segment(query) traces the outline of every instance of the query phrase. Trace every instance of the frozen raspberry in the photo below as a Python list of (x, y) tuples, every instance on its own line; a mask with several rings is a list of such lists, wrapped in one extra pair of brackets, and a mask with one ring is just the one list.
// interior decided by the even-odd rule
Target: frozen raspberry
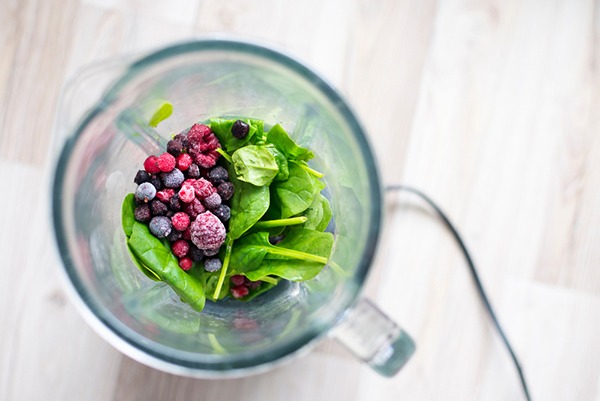
[(199, 248), (204, 250), (207, 249), (212, 249), (219, 248), (223, 243), (225, 241), (226, 231), (225, 227), (221, 221), (209, 211), (208, 211), (199, 215), (198, 215), (191, 225), (191, 234), (192, 242)]
[(162, 180), (165, 187), (172, 188), (176, 188), (180, 186), (183, 182), (185, 178), (182, 172), (179, 169), (175, 168), (170, 172), (161, 174)]
[(158, 199), (153, 199), (150, 205), (150, 208), (153, 216), (163, 216), (167, 213), (168, 209), (166, 205)]
[(230, 281), (231, 279), (232, 284), (235, 286), (243, 285), (244, 284), (246, 280), (245, 276), (241, 275), (232, 275)]
[(174, 242), (182, 238), (182, 232), (175, 229), (172, 229), (171, 233), (167, 236), (167, 237), (170, 242)]
[(177, 139), (173, 139), (167, 142), (167, 152), (176, 157), (180, 156), (183, 150), (183, 145), (181, 141)]
[(205, 260), (204, 265), (204, 269), (209, 272), (215, 272), (220, 270), (222, 266), (220, 259), (216, 258), (210, 258)]
[(191, 240), (191, 225), (190, 227), (189, 225), (187, 229), (183, 231), (182, 236), (183, 239), (187, 240)]
[(149, 228), (152, 234), (158, 238), (163, 238), (167, 237), (170, 233), (172, 228), (171, 222), (169, 218), (162, 216), (153, 217), (149, 224)]
[(172, 211), (177, 212), (181, 210), (182, 206), (182, 202), (181, 202), (179, 197), (178, 194), (174, 194), (169, 201), (169, 206), (171, 210)]
[(232, 134), (235, 138), (242, 139), (246, 138), (249, 132), (249, 125), (243, 121), (241, 120), (236, 120), (232, 126)]
[(193, 261), (194, 262), (200, 262), (204, 258), (204, 254), (202, 250), (193, 245), (191, 245), (189, 250), (188, 255)]
[(192, 158), (189, 154), (185, 153), (178, 155), (176, 162), (177, 160), (177, 167), (182, 171), (186, 171), (190, 167), (193, 162)]
[(165, 203), (169, 203), (169, 202), (171, 198), (175, 193), (174, 189), (168, 188), (157, 192), (156, 197), (156, 198)]
[(203, 203), (205, 207), (211, 210), (218, 208), (221, 204), (221, 198), (219, 194), (215, 192), (210, 195), (204, 199)]
[(163, 190), (162, 189), (163, 187), (161, 179), (156, 175), (152, 175), (149, 182), (155, 187), (157, 191)]
[(203, 252), (204, 256), (209, 257), (211, 257), (217, 255), (219, 252), (220, 248), (215, 248), (217, 249), (209, 249), (203, 250)]
[(184, 212), (188, 214), (189, 215), (191, 219), (195, 219), (198, 215), (205, 212), (206, 210), (202, 204), (198, 199), (194, 198), (191, 203), (188, 204), (184, 206)]
[(199, 178), (201, 179), (198, 179), (194, 182), (193, 187), (195, 191), (196, 196), (200, 199), (204, 199), (210, 195), (216, 192), (216, 190), (212, 184), (208, 181), (203, 178)]
[(134, 177), (134, 182), (139, 185), (150, 180), (151, 175), (147, 172), (144, 170), (139, 170), (136, 174), (135, 179)]
[(192, 202), (195, 198), (195, 193), (194, 189), (191, 185), (187, 184), (183, 184), (181, 188), (178, 193), (179, 198), (182, 202), (187, 203), (188, 203)]
[(237, 299), (242, 298), (245, 296), (249, 294), (249, 290), (246, 286), (242, 285), (238, 285), (230, 289), (230, 291), (233, 297)]
[(221, 204), (221, 205), (216, 208), (216, 209), (212, 210), (213, 215), (214, 214), (224, 223), (229, 220), (231, 216), (231, 212), (229, 207), (227, 205)]
[(179, 265), (182, 270), (187, 271), (191, 269), (193, 265), (193, 264), (192, 260), (188, 257), (185, 257), (179, 260)]
[(224, 182), (218, 185), (217, 192), (223, 201), (228, 201), (233, 196), (234, 192), (234, 187), (232, 183), (230, 182)]
[(194, 159), (199, 166), (205, 168), (210, 168), (216, 165), (216, 163), (220, 155), (218, 152), (214, 151), (208, 151), (208, 152), (201, 154), (195, 155)]
[(172, 224), (175, 229), (180, 231), (184, 231), (189, 225), (190, 224), (190, 220), (189, 216), (185, 213), (181, 212), (177, 212), (179, 213), (174, 214), (172, 218), (171, 217)]
[(176, 164), (176, 160), (174, 156), (167, 152), (165, 152), (158, 157), (157, 162), (159, 168), (162, 172), (166, 173), (170, 172), (175, 168)]
[(190, 247), (189, 243), (185, 240), (181, 239), (176, 241), (172, 244), (171, 249), (174, 255), (178, 258), (182, 258), (186, 256), (190, 248)]
[(161, 171), (158, 165), (158, 159), (156, 156), (152, 155), (147, 158), (146, 159), (143, 164), (146, 171), (151, 174), (155, 174)]
[(194, 163), (192, 163), (189, 167), (187, 171), (187, 176), (190, 178), (200, 178), (200, 169), (198, 165)]
[(201, 167), (208, 168), (213, 167), (220, 156), (215, 150), (221, 146), (217, 138), (208, 126), (200, 124), (194, 124), (190, 129), (188, 133), (189, 153), (197, 164)]
[(144, 183), (140, 184), (136, 190), (135, 195), (136, 200), (141, 203), (147, 203), (155, 198), (156, 193), (156, 189), (149, 181)]
[(259, 280), (257, 281), (250, 281), (248, 280), (247, 284), (246, 284), (249, 289), (257, 289), (262, 283), (263, 282)]
[(208, 177), (209, 181), (210, 181), (214, 184), (219, 184), (228, 180), (229, 176), (227, 171), (224, 167), (220, 166), (216, 166), (209, 172)]
[(152, 217), (150, 207), (148, 204), (142, 204), (138, 206), (137, 206), (134, 211), (134, 216), (135, 220), (136, 220), (143, 223), (148, 223), (151, 219)]

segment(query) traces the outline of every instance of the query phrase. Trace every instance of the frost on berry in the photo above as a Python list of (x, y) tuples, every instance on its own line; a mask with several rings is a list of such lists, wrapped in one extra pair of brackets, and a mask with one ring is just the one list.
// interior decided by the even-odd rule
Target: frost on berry
[(222, 222), (215, 216), (211, 212), (207, 211), (197, 216), (191, 226), (191, 240), (200, 249), (212, 249), (219, 248), (224, 243), (226, 235), (226, 229)]

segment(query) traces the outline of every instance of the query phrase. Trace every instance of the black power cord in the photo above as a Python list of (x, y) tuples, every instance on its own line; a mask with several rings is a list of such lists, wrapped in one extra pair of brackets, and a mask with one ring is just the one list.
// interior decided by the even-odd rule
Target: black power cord
[(404, 185), (390, 185), (385, 188), (388, 191), (399, 191), (403, 190), (415, 194), (432, 207), (442, 220), (447, 229), (451, 232), (454, 238), (462, 251), (479, 296), (496, 330), (500, 336), (510, 355), (518, 373), (525, 397), (527, 401), (531, 401), (529, 390), (519, 361), (497, 318), (479, 277), (476, 267), (467, 249), (465, 244), (457, 230), (445, 214), (437, 205), (437, 204), (422, 192), (412, 187)]

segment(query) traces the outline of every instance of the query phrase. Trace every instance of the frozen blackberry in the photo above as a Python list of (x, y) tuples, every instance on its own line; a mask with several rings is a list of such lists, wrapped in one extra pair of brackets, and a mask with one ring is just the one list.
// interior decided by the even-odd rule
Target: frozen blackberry
[(227, 205), (221, 204), (221, 205), (216, 208), (216, 209), (212, 210), (212, 213), (216, 216), (224, 223), (229, 220), (231, 216), (231, 212), (229, 207)]
[(203, 250), (203, 252), (204, 256), (209, 257), (211, 257), (217, 255), (219, 252), (220, 248), (215, 248), (217, 249), (209, 249)]
[(228, 201), (233, 196), (234, 192), (234, 187), (232, 183), (230, 182), (224, 182), (218, 185), (217, 192), (221, 197), (222, 201)]
[(181, 185), (185, 178), (182, 172), (179, 169), (175, 168), (170, 172), (161, 174), (162, 180), (165, 187), (171, 188), (175, 188)]
[(182, 202), (180, 200), (178, 195), (176, 194), (172, 196), (169, 201), (169, 206), (171, 210), (172, 211), (176, 212), (180, 211), (182, 206)]
[(189, 145), (188, 143), (188, 139), (187, 134), (183, 133), (182, 133), (175, 135), (173, 139), (178, 141), (181, 142), (183, 150), (186, 151)]
[(170, 242), (174, 242), (182, 238), (183, 237), (183, 233), (182, 232), (175, 229), (172, 229), (170, 234), (167, 237), (167, 238)]
[(200, 169), (198, 165), (194, 163), (192, 163), (187, 170), (187, 176), (190, 178), (200, 178)]
[(191, 258), (193, 262), (197, 262), (196, 263), (200, 262), (204, 258), (204, 254), (202, 250), (193, 245), (191, 245), (187, 256)]
[(134, 179), (134, 182), (139, 185), (150, 180), (151, 175), (147, 172), (144, 170), (139, 170), (136, 175)]
[(209, 258), (205, 260), (204, 265), (204, 269), (209, 272), (216, 272), (220, 270), (222, 266), (220, 259), (216, 258)]
[(181, 141), (177, 139), (173, 139), (167, 142), (167, 152), (174, 156), (175, 157), (177, 157), (182, 153), (183, 149), (183, 145)]
[(154, 199), (150, 204), (150, 209), (151, 211), (153, 216), (162, 216), (166, 214), (168, 210), (167, 206), (164, 203), (157, 199)]
[(232, 126), (232, 134), (235, 138), (242, 139), (246, 138), (249, 132), (249, 125), (243, 121), (241, 120), (236, 120)]
[(152, 217), (150, 207), (148, 204), (144, 204), (137, 206), (134, 211), (134, 216), (135, 220), (136, 220), (143, 223), (148, 223), (151, 219)]
[(219, 194), (217, 193), (213, 193), (204, 199), (203, 203), (208, 209), (213, 210), (217, 208), (221, 205), (221, 198)]
[(209, 181), (210, 181), (214, 184), (219, 184), (228, 180), (229, 176), (227, 171), (224, 167), (220, 166), (216, 166), (209, 172), (208, 177)]
[(160, 191), (163, 187), (161, 180), (157, 175), (153, 174), (151, 177), (149, 182), (155, 187), (157, 191)]
[(149, 224), (149, 228), (152, 234), (158, 238), (164, 238), (168, 236), (172, 230), (172, 226), (171, 221), (169, 218), (162, 216), (156, 216), (151, 219)]
[(149, 181), (144, 183), (140, 184), (136, 190), (135, 195), (136, 200), (141, 203), (147, 203), (151, 201), (155, 197), (156, 193), (156, 189)]

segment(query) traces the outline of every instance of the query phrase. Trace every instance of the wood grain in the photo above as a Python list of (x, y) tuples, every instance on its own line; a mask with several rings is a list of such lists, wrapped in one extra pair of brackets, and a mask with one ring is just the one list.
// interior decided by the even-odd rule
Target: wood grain
[(193, 380), (156, 371), (121, 355), (89, 329), (66, 297), (51, 235), (48, 195), (35, 184), (49, 181), (53, 158), (49, 148), (58, 96), (65, 81), (84, 65), (110, 57), (139, 52), (198, 35), (229, 34), (276, 45), (315, 68), (346, 95), (367, 128), (385, 183), (405, 182), (422, 189), (440, 203), (463, 232), (499, 316), (522, 361), (535, 400), (600, 400), (600, 144), (599, 3), (591, 0), (480, 0), (403, 1), (373, 0), (282, 2), (264, 0), (196, 1), (7, 0), (0, 3), (0, 165), (3, 178), (0, 215), (5, 228), (0, 233), (0, 399), (9, 401), (38, 400), (274, 400), (523, 400), (515, 372), (477, 299), (460, 252), (428, 208), (412, 195), (394, 193), (386, 197), (382, 241), (365, 293), (415, 336), (419, 352), (398, 376), (386, 380), (352, 359), (342, 347), (328, 339), (306, 356), (266, 374), (235, 380)]

